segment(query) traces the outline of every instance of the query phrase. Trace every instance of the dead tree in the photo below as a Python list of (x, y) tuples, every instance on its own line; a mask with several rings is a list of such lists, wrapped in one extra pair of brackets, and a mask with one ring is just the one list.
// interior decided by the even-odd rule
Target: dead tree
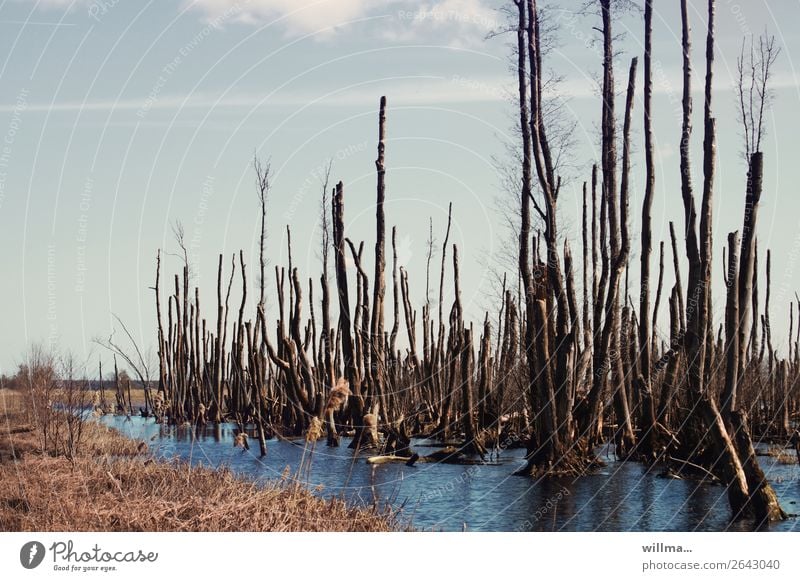
[[(571, 315), (561, 263), (556, 207), (561, 185), (556, 170), (544, 120), (543, 93), (543, 77), (540, 21), (535, 0), (515, 0), (518, 13), (517, 31), (520, 122), (523, 141), (523, 174), (522, 178), (519, 265), (525, 303), (525, 345), (531, 406), (536, 412), (527, 466), (521, 472), (529, 474), (582, 471), (585, 466), (572, 441), (573, 427), (572, 411), (565, 404), (572, 392), (572, 364), (575, 345), (571, 330)], [(546, 263), (542, 265), (546, 276), (542, 284), (534, 280), (532, 269), (531, 240), (531, 204), (544, 223), (543, 240), (546, 253)], [(553, 338), (553, 357), (542, 361), (537, 351), (537, 343)], [(542, 204), (538, 203), (532, 192), (532, 168), (536, 170)], [(555, 306), (555, 319), (539, 317), (542, 304)]]
[[(650, 257), (652, 246), (651, 212), (655, 185), (655, 176), (652, 119), (652, 22), (653, 0), (645, 0), (645, 11), (644, 15), (645, 29), (644, 64), (644, 126), (646, 175), (644, 198), (642, 208), (642, 217), (640, 275), (639, 336), (640, 367), (645, 390), (651, 393), (651, 349), (652, 345), (650, 319)], [(661, 273), (663, 273), (663, 243), (662, 251)]]
[(369, 375), (371, 379), (376, 399), (380, 403), (381, 411), (387, 423), (391, 422), (391, 412), (387, 401), (385, 377), (386, 368), (384, 336), (385, 260), (385, 217), (384, 212), (385, 190), (385, 151), (386, 97), (380, 97), (378, 155), (376, 162), (377, 180), (375, 267), (373, 294), (373, 307), (370, 334), (370, 348), (371, 366)]
[[(464, 325), (461, 300), (458, 251), (457, 246), (453, 244), (453, 262), (455, 291), (454, 310), (456, 314), (456, 321), (457, 327), (455, 331), (459, 336), (458, 344), (460, 348), (461, 363), (462, 427), (464, 431), (464, 444), (462, 449), (468, 453), (483, 456), (486, 452), (482, 438), (476, 428), (474, 413), (475, 409), (474, 400), (474, 367), (473, 332), (471, 327), (467, 330)], [(451, 357), (455, 358), (458, 352), (452, 352)]]
[[(589, 401), (590, 414), (584, 430), (595, 438), (599, 436), (597, 428), (602, 414), (602, 395), (609, 370), (615, 384), (613, 392), (617, 419), (621, 427), (617, 440), (619, 454), (624, 455), (630, 452), (636, 444), (630, 415), (621, 357), (619, 355), (620, 311), (619, 296), (621, 275), (626, 265), (629, 252), (629, 239), (627, 231), (628, 159), (628, 137), (624, 137), (623, 166), (623, 178), (620, 190), (619, 205), (617, 199), (617, 165), (615, 99), (613, 67), (613, 42), (611, 4), (610, 0), (599, 0), (603, 24), (604, 68), (603, 83), (601, 164), (610, 246), (610, 263), (604, 322), (600, 339), (595, 351), (595, 362)], [(625, 133), (629, 135), (637, 59), (631, 61), (626, 104)]]
[[(739, 282), (739, 314), (738, 377), (744, 378), (748, 331), (750, 323), (750, 313), (751, 297), (754, 296), (755, 252), (756, 237), (755, 232), (759, 206), (763, 188), (763, 155), (759, 147), (764, 134), (763, 114), (770, 101), (769, 82), (771, 70), (779, 51), (774, 44), (774, 38), (769, 39), (762, 37), (759, 41), (759, 52), (757, 57), (752, 42), (748, 61), (745, 52), (745, 47), (743, 43), (742, 53), (737, 62), (739, 75), (738, 90), (740, 110), (740, 118), (743, 128), (745, 140), (745, 154), (748, 165), (743, 229), (741, 244)], [(753, 317), (755, 327), (755, 311)]]
[(739, 277), (738, 254), (739, 236), (737, 231), (728, 234), (728, 261), (725, 279), (727, 295), (725, 319), (726, 341), (725, 345), (726, 365), (726, 371), (724, 388), (721, 397), (721, 412), (726, 421), (730, 421), (732, 412), (736, 407), (736, 396), (738, 380), (739, 342)]
[[(332, 328), (330, 313), (329, 264), (329, 255), (332, 244), (330, 227), (331, 221), (329, 212), (328, 195), (329, 178), (331, 166), (329, 162), (322, 184), (321, 220), (322, 232), (321, 246), (322, 270), (320, 281), (322, 292), (322, 328), (320, 338), (322, 353), (323, 374), (326, 397), (330, 398), (330, 393), (336, 384), (335, 370), (332, 357), (334, 345), (331, 341)], [(336, 406), (326, 406), (327, 444), (333, 446), (339, 446), (339, 438), (336, 428), (333, 414), (341, 407), (342, 401)]]
[[(519, 243), (519, 266), (524, 291), (526, 320), (524, 340), (525, 352), (527, 358), (532, 408), (537, 409), (538, 402), (542, 407), (536, 433), (537, 454), (543, 457), (539, 464), (552, 464), (560, 452), (558, 444), (557, 421), (555, 416), (554, 393), (551, 375), (549, 381), (540, 378), (537, 367), (535, 329), (535, 300), (530, 249), (531, 229), (532, 173), (533, 140), (540, 138), (532, 130), (540, 128), (538, 102), (539, 92), (536, 29), (535, 3), (524, 0), (514, 0), (518, 10), (517, 42), (518, 46), (518, 78), (520, 122), (523, 144), (520, 238)], [(527, 69), (526, 56), (529, 52), (531, 66), (530, 101), (532, 108), (529, 115)], [(542, 164), (542, 155), (537, 157), (537, 165)], [(541, 151), (541, 144), (536, 146), (537, 151)], [(550, 361), (546, 360), (545, 364), (549, 369)], [(545, 326), (543, 336), (548, 332)], [(543, 387), (536, 389), (540, 383)]]
[(361, 392), (361, 377), (356, 365), (352, 331), (351, 326), (351, 309), (350, 309), (345, 249), (344, 224), (344, 188), (341, 180), (337, 185), (332, 199), (333, 231), (333, 241), (339, 310), (339, 322), (344, 372), (352, 394), (348, 399), (350, 406), (350, 416), (356, 430), (356, 434), (351, 445), (358, 447), (363, 431), (364, 402)]
[[(705, 177), (700, 236), (698, 240), (696, 216), (689, 160), (689, 145), (691, 133), (691, 69), (688, 9), (686, 0), (681, 1), (683, 64), (683, 119), (681, 137), (681, 186), (686, 222), (686, 247), (689, 264), (687, 315), (685, 347), (688, 361), (688, 380), (692, 399), (697, 402), (697, 407), (708, 430), (708, 436), (714, 450), (715, 466), (728, 486), (729, 501), (734, 515), (741, 515), (753, 503), (757, 513), (779, 514), (773, 508), (758, 505), (775, 497), (762, 491), (770, 485), (754, 481), (756, 473), (751, 470), (745, 471), (740, 455), (746, 464), (750, 460), (744, 443), (750, 440), (749, 432), (737, 433), (735, 446), (729, 435), (714, 400), (707, 391), (704, 368), (709, 312), (711, 241), (712, 205), (706, 198), (711, 196), (713, 167), (714, 143), (715, 123), (710, 115), (711, 101), (711, 72), (707, 72), (704, 154)], [(714, 21), (714, 0), (708, 0), (707, 68), (713, 65)]]

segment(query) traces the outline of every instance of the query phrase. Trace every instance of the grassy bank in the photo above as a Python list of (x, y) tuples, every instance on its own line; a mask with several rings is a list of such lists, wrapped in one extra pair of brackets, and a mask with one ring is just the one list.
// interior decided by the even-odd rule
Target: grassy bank
[(396, 516), (384, 510), (352, 507), (338, 499), (326, 500), (312, 494), (307, 488), (282, 480), (259, 484), (235, 476), (230, 471), (191, 467), (184, 463), (154, 461), (144, 443), (130, 440), (112, 430), (90, 421), (85, 424), (80, 449), (71, 459), (55, 450), (42, 451), (42, 428), (37, 426), (24, 398), (15, 392), (0, 389), (0, 531), (371, 531), (393, 531), (401, 528)]

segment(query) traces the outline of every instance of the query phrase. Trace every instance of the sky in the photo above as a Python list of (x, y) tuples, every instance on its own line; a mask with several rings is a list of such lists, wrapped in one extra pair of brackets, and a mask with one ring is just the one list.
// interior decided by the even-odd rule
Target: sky
[[(156, 325), (153, 290), (156, 252), (162, 248), (162, 288), (182, 266), (173, 232), (175, 222), (183, 224), (193, 275), (207, 317), (214, 318), (217, 256), (224, 254), (227, 277), (232, 255), (243, 249), (252, 298), (255, 294), (259, 221), (252, 157), (269, 159), (274, 172), (268, 210), (268, 305), (274, 317), (274, 266), (288, 265), (286, 227), (291, 227), (293, 262), (304, 281), (319, 274), (321, 176), (331, 160), (331, 182), (344, 181), (347, 237), (365, 243), (368, 269), (375, 240), (375, 170), (378, 99), (387, 95), (387, 226), (397, 228), (398, 263), (409, 272), (412, 300), (420, 308), (425, 299), (425, 266), (430, 223), (438, 246), (443, 242), (449, 202), (453, 204), (451, 243), (459, 245), (463, 300), (469, 318), (481, 322), (485, 309), (493, 309), (497, 277), (510, 246), (504, 203), (509, 199), (502, 170), (513, 163), (507, 145), (515, 142), (514, 73), (509, 64), (511, 35), (497, 34), (507, 23), (503, 0), (0, 0), (0, 373), (13, 373), (30, 343), (44, 343), (92, 364), (109, 357), (94, 340), (110, 336), (118, 316), (145, 348), (154, 344)], [(800, 200), (795, 192), (800, 179), (800, 86), (793, 59), (800, 55), (799, 0), (718, 0), (714, 109), (719, 133), (715, 199), (715, 318), (723, 319), (722, 249), (727, 231), (741, 230), (746, 172), (735, 98), (736, 61), (744, 37), (771, 33), (782, 50), (773, 73), (774, 102), (766, 120), (764, 193), (758, 228), (762, 279), (765, 248), (772, 249), (772, 319), (775, 346), (786, 342), (789, 302), (800, 287)], [(563, 117), (574, 126), (559, 211), (563, 229), (578, 256), (581, 188), (598, 156), (600, 104), (596, 88), (602, 65), (597, 13), (578, 14), (582, 0), (543, 3), (558, 31), (544, 66), (558, 75)], [(681, 65), (679, 2), (656, 1), (654, 29), (654, 122), (657, 181), (653, 212), (656, 269), (658, 241), (668, 240), (670, 219), (681, 233), (683, 216), (679, 187)], [(691, 0), (695, 109), (693, 142), (695, 187), (701, 190), (702, 104), (706, 2)], [(642, 54), (643, 18), (636, 10), (619, 15), (616, 69), (619, 114), (630, 59)], [(631, 205), (632, 261), (637, 264), (644, 167), (641, 90), (634, 110)], [(631, 290), (635, 298), (639, 275), (631, 271)], [(672, 268), (666, 268), (665, 287), (672, 286)], [(452, 286), (446, 287), (446, 310), (452, 300)]]

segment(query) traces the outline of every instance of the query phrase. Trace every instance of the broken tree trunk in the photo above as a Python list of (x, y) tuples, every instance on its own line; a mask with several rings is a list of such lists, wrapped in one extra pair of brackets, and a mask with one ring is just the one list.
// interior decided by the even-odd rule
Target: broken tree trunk
[[(640, 286), (639, 335), (640, 365), (644, 393), (650, 396), (648, 405), (652, 406), (651, 373), (650, 374), (651, 359), (650, 294), (650, 257), (652, 245), (651, 213), (655, 183), (654, 154), (651, 113), (652, 103), (652, 9), (653, 0), (645, 0), (644, 91), (644, 123), (646, 175), (644, 199), (642, 209)], [(663, 273), (663, 257), (661, 265)], [(655, 415), (651, 418), (655, 423)], [(652, 448), (644, 452), (652, 452)]]
[(385, 341), (384, 334), (385, 262), (385, 216), (384, 212), (385, 190), (385, 154), (386, 96), (380, 99), (378, 155), (376, 162), (377, 178), (375, 269), (373, 295), (373, 307), (370, 332), (370, 355), (371, 365), (370, 374), (376, 398), (380, 403), (382, 413), (387, 423), (391, 422), (391, 410), (388, 405), (386, 391)]
[[(763, 185), (763, 156), (761, 152), (756, 152), (750, 155), (748, 169), (743, 230), (741, 244), (738, 290), (739, 315), (738, 328), (739, 337), (738, 354), (738, 377), (744, 378), (747, 358), (748, 332), (750, 324), (751, 306), (751, 299), (754, 294), (755, 252), (755, 233), (759, 206)], [(753, 327), (757, 326), (753, 314)], [(752, 341), (754, 350), (756, 341)]]
[(747, 415), (743, 410), (738, 410), (733, 413), (731, 420), (736, 437), (736, 444), (739, 450), (750, 493), (749, 506), (752, 510), (757, 523), (762, 524), (777, 520), (785, 520), (787, 516), (780, 506), (777, 496), (760, 467), (754, 450), (747, 422)]
[(725, 280), (727, 289), (726, 314), (725, 322), (726, 340), (725, 344), (726, 366), (725, 384), (721, 397), (721, 410), (724, 420), (730, 425), (732, 411), (736, 409), (736, 400), (738, 380), (739, 360), (739, 337), (738, 324), (739, 320), (738, 265), (738, 252), (739, 240), (738, 231), (728, 234), (728, 266)]
[(351, 447), (358, 447), (363, 428), (364, 402), (361, 392), (361, 379), (356, 366), (352, 332), (351, 327), (351, 315), (349, 299), (344, 236), (344, 189), (341, 180), (337, 185), (332, 201), (334, 252), (335, 266), (339, 308), (340, 334), (345, 377), (348, 382), (352, 394), (349, 398), (351, 420), (356, 430), (356, 435), (351, 443)]

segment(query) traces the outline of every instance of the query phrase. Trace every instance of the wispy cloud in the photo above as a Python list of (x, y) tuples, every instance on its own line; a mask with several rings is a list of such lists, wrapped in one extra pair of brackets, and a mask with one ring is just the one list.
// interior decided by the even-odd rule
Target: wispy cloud
[[(228, 92), (197, 92), (190, 94), (163, 94), (148, 105), (148, 109), (171, 111), (186, 109), (216, 110), (265, 108), (280, 106), (296, 107), (298, 103), (309, 103), (316, 106), (341, 107), (369, 107), (375, 104), (377, 96), (384, 94), (390, 97), (394, 106), (416, 106), (507, 101), (515, 94), (516, 88), (512, 76), (467, 76), (454, 74), (449, 76), (431, 75), (375, 79), (328, 91), (319, 91), (312, 89), (284, 89), (267, 96), (262, 93)], [(114, 100), (100, 99), (83, 101), (59, 101), (52, 103), (27, 103), (26, 112), (51, 112), (140, 111), (148, 100), (146, 96)], [(598, 90), (594, 80), (585, 77), (565, 79), (555, 90), (566, 99), (598, 98)], [(679, 71), (671, 71), (653, 86), (655, 95), (673, 95), (679, 90), (682, 82)], [(770, 82), (773, 90), (798, 89), (800, 82), (791, 72), (777, 72)], [(733, 80), (720, 78), (715, 87), (716, 92), (730, 92), (734, 90)], [(13, 112), (17, 106), (13, 103), (0, 104), (0, 113)], [(696, 93), (703, 90), (702, 83), (696, 82), (693, 88)], [(637, 92), (641, 94), (642, 88), (637, 86)]]
[(388, 17), (380, 27), (371, 27), (368, 33), (388, 40), (407, 41), (425, 38), (436, 39), (445, 44), (468, 44), (482, 40), (487, 32), (498, 27), (497, 13), (489, 4), (490, 0), (431, 0), (420, 2), (416, 0), (185, 0), (191, 8), (201, 12), (206, 19), (213, 19), (235, 8), (238, 13), (238, 21), (255, 25), (273, 24), (283, 29), (288, 36), (295, 36), (313, 34), (317, 40), (325, 41), (350, 31), (350, 23), (376, 16)]
[[(221, 93), (198, 92), (191, 94), (166, 94), (160, 96), (148, 106), (148, 110), (215, 109), (252, 109), (262, 107), (288, 106), (295, 107), (300, 103), (336, 107), (373, 107), (379, 95), (385, 94), (390, 97), (394, 106), (412, 106), (501, 101), (508, 91), (501, 78), (473, 79), (455, 76), (423, 76), (382, 79), (360, 83), (325, 93), (309, 89), (283, 90), (265, 98), (264, 94), (240, 93)], [(55, 113), (61, 112), (140, 111), (147, 100), (145, 96), (115, 100), (62, 101), (51, 103), (27, 103), (26, 112)], [(17, 106), (13, 104), (2, 104), (0, 112), (11, 112)]]
[[(269, 26), (289, 37), (310, 36), (319, 42), (328, 42), (350, 33), (391, 42), (411, 42), (428, 41), (450, 46), (469, 46), (481, 43), (488, 32), (499, 28), (502, 18), (497, 8), (504, 0), (179, 0), (175, 0), (175, 9), (187, 9), (209, 23), (222, 19), (255, 26)], [(120, 0), (15, 0), (33, 6), (33, 12), (40, 10), (88, 11), (90, 15), (109, 10)], [(381, 19), (381, 26), (368, 26), (363, 23), (377, 17)]]

